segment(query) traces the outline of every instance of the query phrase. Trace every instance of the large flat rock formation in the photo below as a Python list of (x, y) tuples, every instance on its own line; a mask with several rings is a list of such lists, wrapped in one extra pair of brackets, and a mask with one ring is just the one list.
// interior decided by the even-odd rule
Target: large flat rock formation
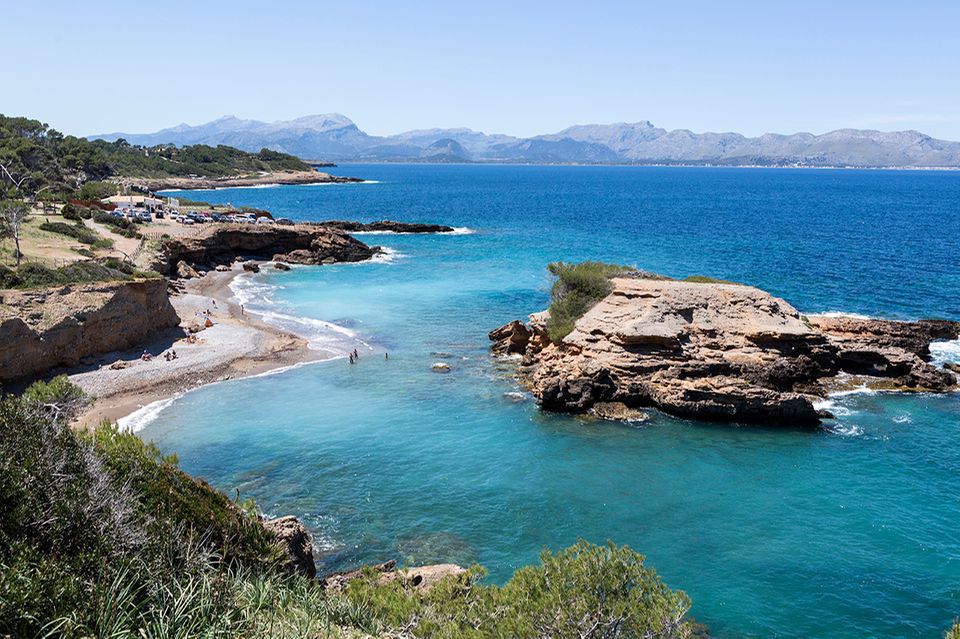
[(523, 354), (519, 376), (545, 410), (583, 412), (613, 403), (633, 407), (652, 406), (677, 415), (719, 420), (801, 424), (816, 423), (823, 415), (813, 404), (838, 384), (838, 374), (858, 375), (858, 383), (883, 382), (883, 388), (922, 391), (943, 391), (957, 387), (954, 374), (929, 363), (929, 343), (936, 339), (956, 339), (960, 333), (960, 323), (943, 321), (899, 322), (852, 318), (806, 318), (785, 301), (753, 287), (732, 284), (700, 283), (632, 277), (614, 278), (612, 292), (577, 321), (574, 330), (556, 345), (546, 337), (546, 313), (532, 314), (528, 326), (515, 321), (490, 333), (495, 352)]

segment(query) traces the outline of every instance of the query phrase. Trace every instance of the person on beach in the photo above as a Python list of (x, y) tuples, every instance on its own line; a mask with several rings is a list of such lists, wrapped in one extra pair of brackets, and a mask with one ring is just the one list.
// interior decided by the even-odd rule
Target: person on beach
[(384, 354), (385, 360), (387, 360), (389, 359), (389, 355), (388, 352), (385, 352)]
[(354, 360), (360, 359), (358, 353), (356, 349), (353, 349), (352, 355)]
[(239, 307), (240, 309), (241, 315), (244, 315), (244, 305), (242, 304), (241, 303)]
[(349, 362), (350, 364), (354, 364), (355, 362), (354, 358), (353, 353), (349, 353), (348, 356)]

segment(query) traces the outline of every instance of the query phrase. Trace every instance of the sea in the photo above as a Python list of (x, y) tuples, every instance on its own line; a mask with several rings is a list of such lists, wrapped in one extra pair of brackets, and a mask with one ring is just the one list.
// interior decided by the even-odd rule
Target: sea
[[(141, 411), (126, 424), (179, 458), (182, 468), (231, 495), (254, 499), (268, 515), (296, 514), (312, 529), (321, 573), (370, 562), (483, 564), (489, 583), (502, 583), (545, 550), (558, 550), (581, 540), (629, 545), (671, 586), (690, 594), (693, 616), (718, 637), (845, 638), (939, 637), (960, 612), (960, 395), (846, 393), (823, 402), (837, 417), (814, 429), (698, 422), (657, 413), (646, 423), (613, 422), (542, 412), (511, 376), (516, 362), (490, 356), (488, 331), (547, 307), (550, 283), (546, 265), (555, 261), (601, 260), (677, 277), (698, 274), (755, 285), (787, 300), (803, 313), (851, 313), (875, 318), (960, 318), (960, 172), (932, 171), (397, 164), (343, 164), (334, 172), (366, 179), (366, 183), (191, 191), (173, 196), (259, 208), (296, 220), (392, 220), (449, 224), (457, 233), (428, 235), (362, 234), (358, 239), (387, 249), (373, 262), (244, 274), (233, 284), (237, 298), (268, 321), (304, 336), (334, 359), (205, 387)], [(935, 343), (935, 359), (960, 362), (960, 342)], [(355, 347), (361, 357), (351, 366), (345, 355)], [(446, 374), (432, 370), (438, 361), (450, 366)]]

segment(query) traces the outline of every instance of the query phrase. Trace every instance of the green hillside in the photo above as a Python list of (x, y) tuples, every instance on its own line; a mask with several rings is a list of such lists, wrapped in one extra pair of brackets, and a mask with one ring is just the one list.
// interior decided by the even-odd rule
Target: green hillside
[[(308, 165), (293, 156), (264, 149), (257, 153), (250, 153), (226, 146), (193, 145), (181, 147), (162, 145), (147, 147), (131, 145), (122, 139), (112, 142), (67, 136), (36, 120), (20, 117), (10, 117), (0, 114), (0, 161), (16, 179), (28, 176), (22, 186), (22, 192), (61, 197), (75, 193), (83, 183), (124, 176), (143, 178), (199, 176), (220, 177), (263, 171), (310, 170)], [(0, 171), (4, 190), (11, 187), (10, 180)]]

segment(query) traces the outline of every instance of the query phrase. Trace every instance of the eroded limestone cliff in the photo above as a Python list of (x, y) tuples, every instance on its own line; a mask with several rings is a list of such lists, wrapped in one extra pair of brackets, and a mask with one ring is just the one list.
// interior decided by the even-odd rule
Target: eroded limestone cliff
[(136, 346), (179, 324), (180, 320), (169, 300), (166, 279), (156, 278), (130, 281), (104, 282), (69, 285), (51, 289), (16, 291), (0, 291), (0, 383), (30, 379), (58, 366), (76, 366), (86, 357)]
[(838, 374), (847, 373), (885, 382), (885, 388), (938, 391), (954, 388), (958, 381), (952, 373), (928, 363), (930, 342), (935, 339), (956, 339), (960, 333), (960, 323), (943, 321), (899, 322), (851, 318), (805, 318), (783, 300), (748, 286), (623, 277), (612, 280), (614, 290), (576, 322), (575, 329), (557, 345), (546, 338), (546, 314), (532, 314), (529, 325), (514, 321), (490, 333), (495, 352), (523, 354), (519, 375), (545, 409), (580, 413), (608, 403), (622, 403), (628, 407), (653, 406), (678, 415), (709, 419), (805, 424), (817, 422), (822, 415), (813, 403), (835, 385)]

